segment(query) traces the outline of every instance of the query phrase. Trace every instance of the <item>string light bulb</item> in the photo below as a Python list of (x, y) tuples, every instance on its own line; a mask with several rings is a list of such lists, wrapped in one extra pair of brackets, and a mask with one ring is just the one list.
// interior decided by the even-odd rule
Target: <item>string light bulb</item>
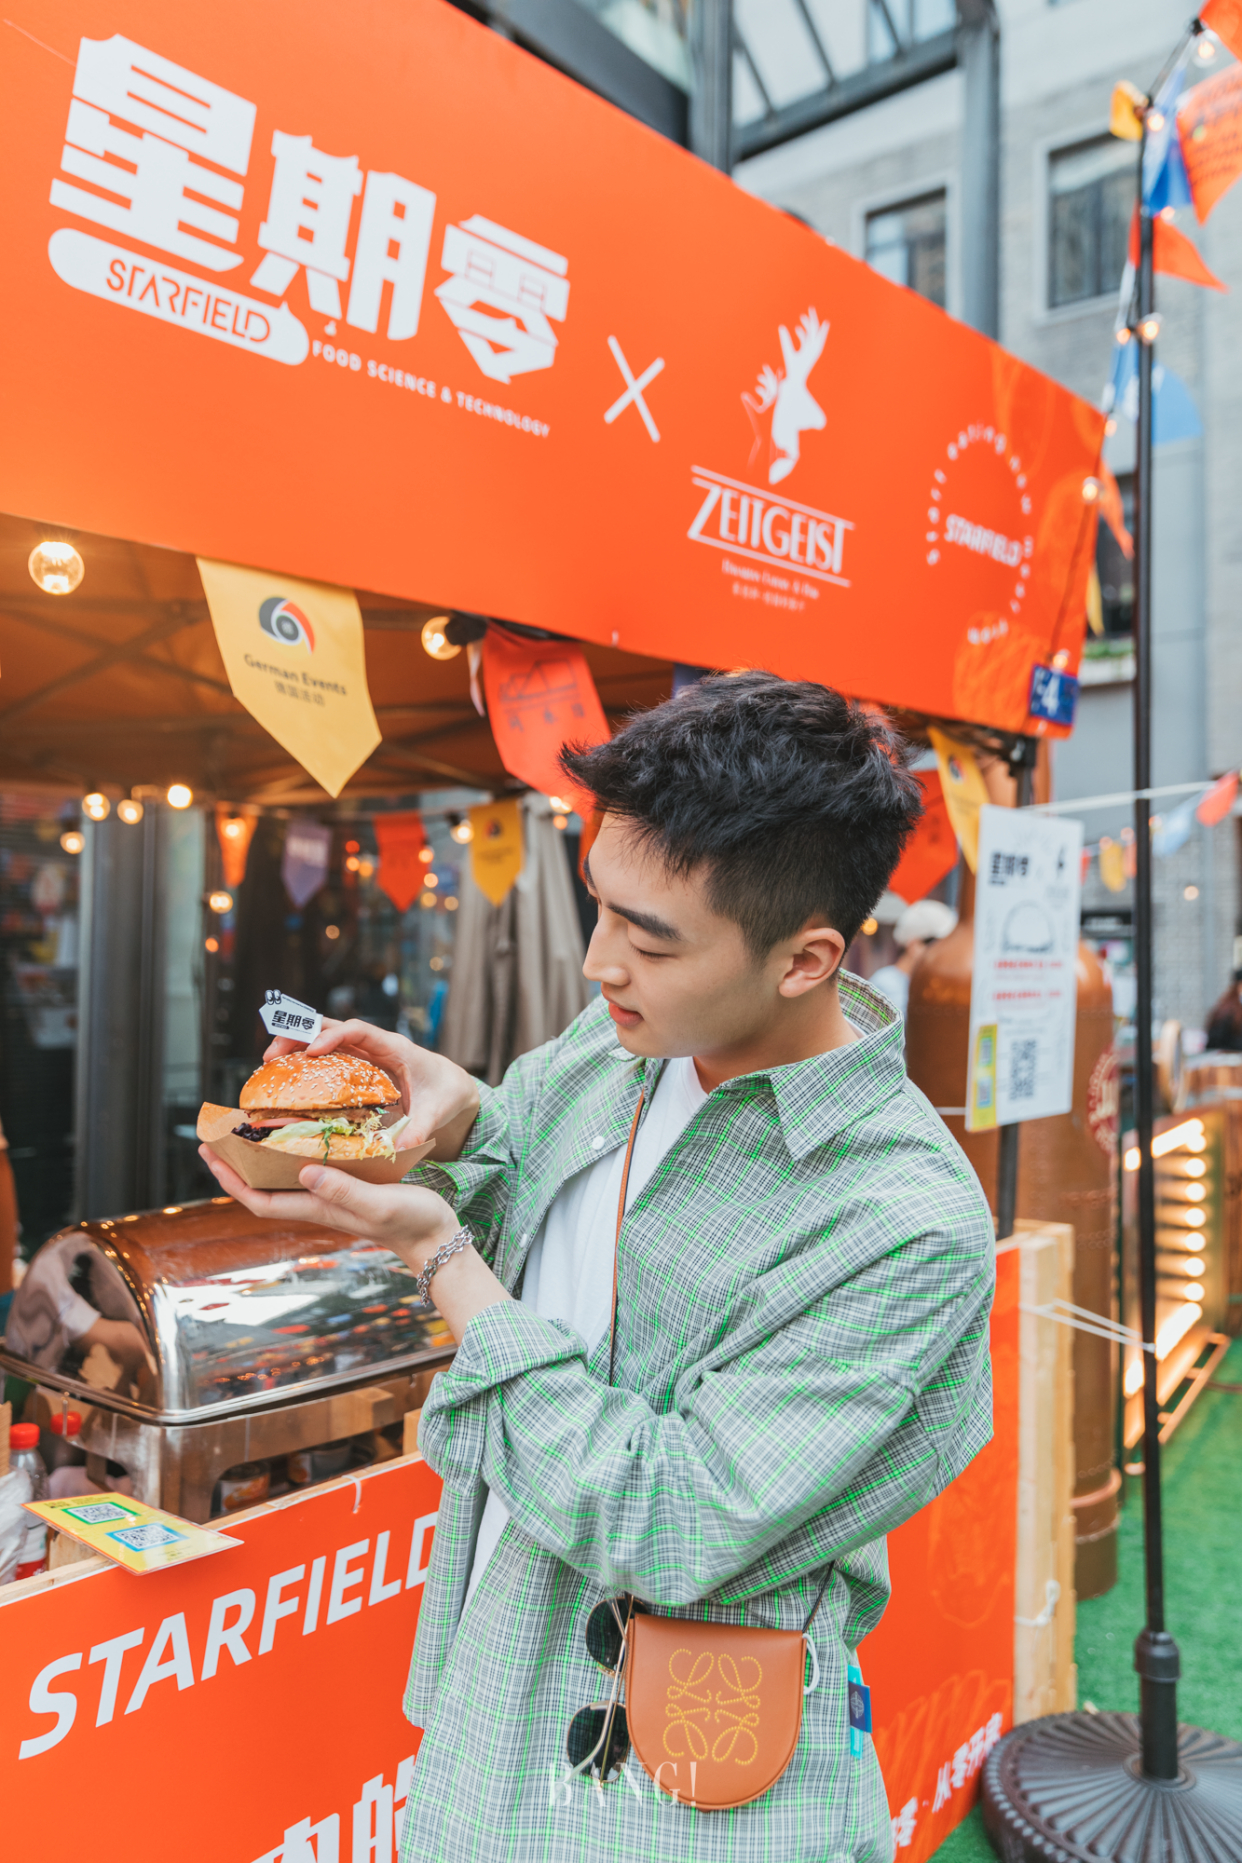
[(1202, 62), (1209, 62), (1216, 57), (1218, 48), (1215, 37), (1211, 32), (1204, 30), (1199, 33), (1195, 49), (1195, 57)]
[(1166, 119), (1162, 111), (1153, 108), (1148, 111), (1146, 117), (1146, 126), (1149, 133), (1156, 134), (1160, 133), (1165, 127)]
[(862, 924), (860, 928), (861, 934), (865, 936), (874, 936), (878, 929), (878, 921), (873, 917), (869, 917)]
[(99, 791), (92, 791), (83, 798), (81, 806), (83, 811), (92, 821), (99, 822), (105, 821), (111, 811), (111, 805), (109, 799)]
[(1148, 346), (1154, 344), (1158, 336), (1162, 321), (1160, 313), (1154, 312), (1141, 319), (1137, 327), (1137, 332), (1141, 341)]
[(85, 837), (79, 830), (68, 830), (59, 837), (59, 844), (63, 851), (71, 855), (76, 856), (81, 854), (85, 845)]
[(177, 782), (170, 785), (166, 793), (166, 801), (172, 809), (183, 810), (189, 807), (193, 800), (193, 791), (187, 784)]
[(234, 841), (244, 834), (246, 825), (245, 820), (239, 817), (232, 817), (225, 820), (222, 825), (223, 834), (229, 841)]
[(28, 559), (28, 570), (36, 585), (44, 592), (55, 595), (67, 595), (77, 588), (84, 576), (84, 562), (76, 548), (65, 540), (43, 540), (32, 550)]
[(1093, 476), (1087, 476), (1082, 483), (1082, 497), (1085, 504), (1093, 504), (1097, 502), (1100, 496), (1101, 487), (1098, 479)]
[(426, 844), (419, 850), (418, 859), (424, 864), (430, 864), (434, 859), (434, 850), (430, 844)]
[(216, 954), (219, 950), (219, 940), (213, 936), (209, 936), (204, 941), (204, 949), (211, 954)]
[(117, 805), (118, 818), (127, 825), (135, 825), (142, 820), (144, 813), (143, 803), (132, 798), (124, 798)]
[(450, 831), (452, 839), (460, 845), (467, 845), (473, 840), (474, 834), (473, 826), (469, 820), (464, 818), (456, 821), (452, 826)]
[(210, 910), (218, 915), (222, 915), (232, 910), (234, 902), (232, 894), (224, 889), (216, 889), (209, 894), (207, 902)]
[(438, 661), (448, 661), (458, 656), (462, 648), (449, 641), (446, 631), (449, 621), (449, 615), (440, 615), (427, 620), (421, 631), (422, 646), (429, 656)]

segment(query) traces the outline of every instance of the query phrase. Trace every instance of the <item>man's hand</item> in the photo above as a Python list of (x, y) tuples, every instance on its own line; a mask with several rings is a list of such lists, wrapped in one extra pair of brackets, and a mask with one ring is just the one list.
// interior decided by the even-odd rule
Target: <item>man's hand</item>
[(249, 1187), (233, 1169), (206, 1146), (200, 1146), (200, 1155), (222, 1189), (258, 1217), (338, 1229), (389, 1248), (418, 1273), (434, 1251), (460, 1227), (451, 1206), (433, 1190), (406, 1184), (370, 1184), (330, 1166), (308, 1162), (298, 1175), (304, 1190), (269, 1192)]
[(450, 1162), (458, 1157), (479, 1109), (479, 1083), (462, 1068), (396, 1034), (357, 1019), (341, 1022), (325, 1017), (321, 1033), (310, 1045), (277, 1036), (264, 1053), (265, 1062), (299, 1050), (313, 1056), (345, 1049), (372, 1062), (393, 1077), (402, 1092), (403, 1110), (411, 1116), (403, 1138), (411, 1146), (435, 1137), (435, 1162)]
[[(299, 1173), (302, 1191), (270, 1192), (249, 1188), (236, 1172), (205, 1145), (199, 1154), (224, 1191), (258, 1217), (337, 1229), (389, 1248), (415, 1273), (421, 1272), (432, 1255), (461, 1227), (451, 1206), (433, 1190), (405, 1184), (379, 1185), (366, 1183), (330, 1166), (308, 1163)], [(471, 1248), (455, 1256), (433, 1277), (431, 1297), (458, 1342), (475, 1313), (511, 1297), (480, 1256)]]

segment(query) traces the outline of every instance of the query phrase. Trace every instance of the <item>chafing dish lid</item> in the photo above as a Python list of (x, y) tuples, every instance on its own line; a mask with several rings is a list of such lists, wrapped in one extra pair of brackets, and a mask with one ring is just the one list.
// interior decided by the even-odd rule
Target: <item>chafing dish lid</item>
[(414, 1294), (414, 1275), (388, 1249), (326, 1229), (256, 1218), (228, 1197), (74, 1226), (50, 1238), (35, 1255), (11, 1305), (4, 1341), (7, 1362), (33, 1381), (88, 1391), (95, 1402), (159, 1421), (188, 1421), (227, 1411), (265, 1407), (316, 1386), (349, 1384), (452, 1349), (452, 1339), (438, 1313)]

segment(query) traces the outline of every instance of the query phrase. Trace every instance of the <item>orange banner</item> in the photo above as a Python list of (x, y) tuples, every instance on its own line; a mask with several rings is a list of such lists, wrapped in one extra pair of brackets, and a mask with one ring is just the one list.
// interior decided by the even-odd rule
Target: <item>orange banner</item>
[(217, 805), (215, 812), (217, 836), (221, 854), (223, 876), (227, 887), (234, 892), (242, 885), (245, 876), (249, 848), (258, 820), (257, 812), (234, 813), (227, 805)]
[[(1228, 289), (1209, 269), (1191, 240), (1170, 221), (1157, 216), (1153, 222), (1153, 269), (1157, 272), (1182, 278), (1198, 285), (1223, 291)], [(1128, 253), (1131, 264), (1137, 267), (1140, 257), (1139, 215), (1136, 207), (1131, 220)]]
[(938, 771), (917, 772), (917, 778), (923, 791), (924, 813), (889, 882), (889, 888), (910, 904), (923, 899), (954, 866), (958, 856), (958, 843), (949, 815)]
[[(245, 1546), (139, 1582), (118, 1566), (79, 1571), (32, 1594), (0, 1590), (0, 1781), (6, 1857), (61, 1863), (89, 1854), (92, 1863), (131, 1863), (139, 1830), (166, 1833), (179, 1863), (308, 1856), (391, 1857), (420, 1735), (404, 1718), (401, 1704), (441, 1486), (422, 1460), (410, 1458), (366, 1470), (336, 1487), (316, 1489), (228, 1528)], [(103, 1807), (84, 1838), (80, 1809)]]
[[(0, 509), (320, 582), (452, 605), (639, 653), (713, 666), (760, 665), (943, 717), (1063, 734), (1065, 724), (1031, 716), (1035, 668), (1079, 656), (1094, 522), (1081, 497), (1101, 444), (1103, 415), (912, 292), (902, 289), (442, 0), (356, 0), (348, 20), (322, 0), (185, 7), (131, 0), (30, 0), (6, 42), (0, 114), (7, 288), (0, 309), (6, 444), (0, 462)], [(72, 445), (47, 413), (48, 383), (72, 417)]]
[(376, 815), (372, 819), (379, 856), (378, 884), (400, 912), (405, 912), (422, 889), (428, 866), (419, 856), (427, 840), (421, 817), (416, 811)]
[(1177, 111), (1177, 130), (1198, 221), (1205, 222), (1213, 207), (1242, 172), (1242, 67), (1236, 64), (1194, 86), (1184, 96)]
[(489, 722), (504, 768), (541, 793), (566, 797), (584, 815), (590, 811), (590, 800), (561, 769), (557, 759), (565, 742), (580, 742), (590, 745), (606, 741), (610, 734), (585, 655), (573, 642), (528, 640), (492, 626), (483, 644), (483, 675)]

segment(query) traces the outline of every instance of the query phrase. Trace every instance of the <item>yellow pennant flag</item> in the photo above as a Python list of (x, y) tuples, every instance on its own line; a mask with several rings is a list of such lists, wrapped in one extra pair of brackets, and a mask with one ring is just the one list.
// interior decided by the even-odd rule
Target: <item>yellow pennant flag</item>
[(1123, 891), (1126, 880), (1124, 850), (1119, 843), (1106, 836), (1102, 836), (1099, 845), (1099, 862), (1101, 879), (1108, 890), (1114, 893)]
[(500, 906), (523, 868), (523, 846), (519, 802), (514, 798), (469, 809), (469, 818), (473, 831), (470, 847), (472, 872), (476, 885), (493, 904)]
[(199, 557), (198, 566), (218, 644), (234, 695), (266, 731), (334, 798), (382, 739), (367, 687), (362, 619), (354, 592)]
[(937, 758), (942, 788), (950, 821), (971, 871), (977, 868), (979, 825), (979, 808), (991, 801), (973, 748), (934, 727), (929, 727), (928, 734)]

